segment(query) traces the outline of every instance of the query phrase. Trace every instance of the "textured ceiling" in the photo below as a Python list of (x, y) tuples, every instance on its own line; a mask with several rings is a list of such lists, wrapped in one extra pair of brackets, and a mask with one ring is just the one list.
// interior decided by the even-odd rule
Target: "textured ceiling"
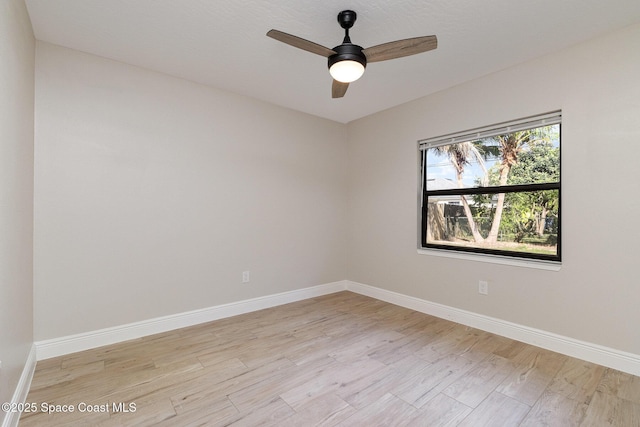
[[(435, 92), (640, 21), (640, 1), (636, 0), (370, 0), (225, 0), (26, 0), (37, 39), (162, 72), (344, 123)], [(331, 99), (331, 81), (324, 58), (283, 44), (264, 35), (272, 27), (332, 48), (342, 42), (343, 33), (335, 17), (343, 9), (356, 10), (359, 18), (350, 33), (353, 42), (365, 47), (399, 39), (435, 34), (440, 42), (437, 50), (410, 57), (370, 64), (362, 78), (351, 84), (345, 98)]]

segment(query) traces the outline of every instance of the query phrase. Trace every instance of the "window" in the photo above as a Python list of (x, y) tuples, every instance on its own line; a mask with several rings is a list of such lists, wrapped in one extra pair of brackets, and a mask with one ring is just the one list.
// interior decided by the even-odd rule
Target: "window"
[(421, 208), (421, 247), (426, 248), (560, 262), (560, 224), (560, 166), (561, 112), (555, 112), (487, 127), (420, 141), (422, 187)]

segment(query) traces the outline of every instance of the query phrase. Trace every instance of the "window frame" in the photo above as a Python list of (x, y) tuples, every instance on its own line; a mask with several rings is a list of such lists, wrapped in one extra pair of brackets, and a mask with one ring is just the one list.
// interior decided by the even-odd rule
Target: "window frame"
[[(562, 232), (561, 208), (562, 136), (562, 114), (560, 110), (552, 112), (510, 121), (433, 138), (418, 140), (420, 191), (418, 212), (420, 233), (418, 241), (418, 253), (430, 253), (434, 251), (443, 256), (456, 254), (458, 258), (477, 257), (482, 260), (498, 260), (499, 263), (520, 265), (523, 261), (528, 266), (534, 266), (543, 264), (560, 265), (562, 260)], [(448, 245), (427, 242), (427, 236), (429, 196), (441, 196), (482, 194), (493, 195), (503, 193), (512, 193), (538, 191), (553, 190), (558, 190), (557, 237), (556, 255), (492, 249), (469, 246)], [(555, 124), (559, 125), (559, 163), (560, 173), (558, 181), (538, 184), (520, 184), (516, 185), (457, 188), (438, 190), (427, 190), (426, 186), (427, 178), (426, 151), (430, 148), (486, 138)]]

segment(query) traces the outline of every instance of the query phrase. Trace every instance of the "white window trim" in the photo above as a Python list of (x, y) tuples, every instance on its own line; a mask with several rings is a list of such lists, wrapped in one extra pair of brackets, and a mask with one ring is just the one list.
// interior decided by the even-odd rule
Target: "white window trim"
[(497, 264), (510, 266), (521, 267), (551, 271), (559, 271), (563, 263), (556, 261), (552, 261), (528, 259), (490, 254), (483, 254), (431, 248), (425, 248), (419, 247), (416, 253), (423, 255), (459, 259), (469, 261)]

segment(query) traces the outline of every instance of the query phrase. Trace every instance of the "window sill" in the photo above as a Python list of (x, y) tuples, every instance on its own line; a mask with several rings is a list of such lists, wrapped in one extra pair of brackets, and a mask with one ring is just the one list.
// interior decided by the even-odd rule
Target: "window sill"
[(417, 253), (424, 255), (435, 256), (449, 258), (461, 259), (471, 261), (488, 263), (545, 270), (550, 271), (559, 271), (561, 268), (561, 262), (526, 259), (522, 259), (492, 255), (459, 252), (437, 249), (430, 249), (418, 248)]

